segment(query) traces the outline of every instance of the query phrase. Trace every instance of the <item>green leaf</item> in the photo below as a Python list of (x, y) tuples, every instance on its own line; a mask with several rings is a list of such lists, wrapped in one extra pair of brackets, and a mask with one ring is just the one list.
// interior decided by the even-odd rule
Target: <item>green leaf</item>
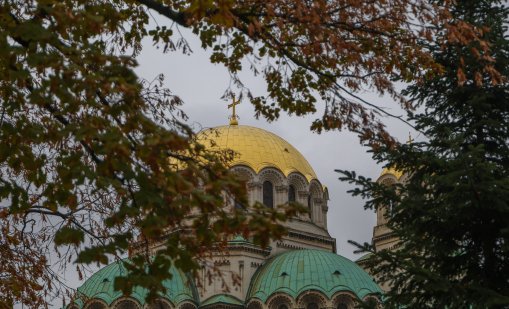
[(84, 233), (82, 230), (73, 228), (71, 227), (67, 226), (62, 228), (56, 232), (54, 240), (56, 245), (59, 246), (63, 245), (72, 244), (77, 246), (78, 245), (84, 241)]

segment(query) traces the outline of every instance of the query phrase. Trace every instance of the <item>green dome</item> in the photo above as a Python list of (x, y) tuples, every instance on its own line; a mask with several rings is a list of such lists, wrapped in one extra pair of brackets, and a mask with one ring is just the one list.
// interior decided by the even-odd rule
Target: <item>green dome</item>
[(310, 290), (320, 291), (330, 299), (338, 291), (347, 291), (351, 292), (361, 299), (370, 294), (381, 294), (382, 290), (365, 271), (356, 264), (346, 258), (333, 253), (319, 250), (311, 250), (306, 249), (286, 252), (276, 256), (266, 262), (253, 276), (248, 294), (247, 299), (257, 298), (264, 302), (273, 294), (278, 292), (285, 293), (294, 298), (298, 297), (302, 292)]
[(211, 297), (206, 300), (200, 304), (200, 308), (204, 308), (208, 306), (220, 304), (232, 305), (235, 306), (244, 307), (244, 303), (235, 297), (227, 294), (219, 294)]
[[(122, 263), (126, 260), (115, 262), (106, 266), (95, 273), (80, 287), (77, 290), (77, 298), (74, 302), (82, 308), (85, 302), (91, 299), (100, 299), (109, 305), (119, 298), (123, 296), (122, 291), (115, 291), (114, 286), (114, 281), (116, 277), (125, 276), (128, 272)], [(185, 274), (173, 266), (170, 270), (172, 278), (163, 282), (163, 286), (166, 288), (166, 293), (162, 296), (176, 305), (185, 301), (190, 301), (197, 304), (194, 287), (191, 282)], [(148, 293), (147, 289), (140, 287), (135, 287), (130, 297), (138, 301), (141, 305), (145, 305), (145, 298)]]

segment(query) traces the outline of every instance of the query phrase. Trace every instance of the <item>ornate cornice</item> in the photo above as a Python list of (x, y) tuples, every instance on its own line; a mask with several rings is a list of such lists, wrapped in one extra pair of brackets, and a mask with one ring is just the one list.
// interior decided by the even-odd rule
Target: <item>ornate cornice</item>
[(334, 239), (330, 237), (327, 237), (314, 234), (305, 233), (294, 230), (290, 230), (288, 233), (288, 237), (311, 241), (323, 243), (329, 245), (334, 245), (335, 243)]

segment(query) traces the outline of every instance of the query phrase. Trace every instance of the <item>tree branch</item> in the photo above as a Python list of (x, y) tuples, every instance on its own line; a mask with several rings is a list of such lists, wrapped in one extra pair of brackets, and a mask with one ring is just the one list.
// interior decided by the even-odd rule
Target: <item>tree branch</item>
[(190, 27), (190, 23), (191, 21), (189, 15), (185, 14), (186, 13), (177, 12), (173, 10), (169, 7), (162, 4), (157, 1), (151, 0), (137, 0), (139, 3), (144, 5), (150, 9), (154, 10), (160, 14), (167, 17), (175, 22), (180, 25), (186, 27)]

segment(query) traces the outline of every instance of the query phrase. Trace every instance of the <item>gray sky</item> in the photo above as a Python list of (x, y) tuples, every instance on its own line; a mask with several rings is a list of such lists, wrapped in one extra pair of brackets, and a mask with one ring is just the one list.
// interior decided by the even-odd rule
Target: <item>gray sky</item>
[[(358, 174), (373, 178), (378, 177), (382, 168), (375, 164), (367, 152), (367, 147), (362, 147), (354, 134), (347, 132), (328, 132), (318, 135), (309, 130), (311, 123), (317, 116), (300, 117), (283, 115), (279, 120), (269, 123), (263, 119), (255, 119), (253, 106), (245, 98), (241, 105), (237, 106), (237, 112), (240, 117), (239, 124), (251, 125), (268, 130), (280, 136), (289, 142), (301, 152), (315, 170), (321, 183), (329, 188), (330, 197), (328, 219), (329, 232), (337, 239), (338, 253), (352, 259), (358, 257), (353, 254), (354, 247), (346, 242), (350, 239), (359, 242), (370, 242), (375, 221), (374, 212), (363, 210), (363, 201), (357, 198), (353, 198), (345, 192), (352, 187), (338, 180), (339, 175), (334, 169), (355, 170)], [(227, 71), (222, 65), (214, 65), (209, 62), (208, 52), (203, 50), (194, 35), (185, 29), (181, 29), (184, 36), (190, 42), (193, 53), (189, 56), (176, 52), (164, 54), (148, 41), (144, 46), (144, 50), (138, 59), (139, 63), (138, 73), (145, 79), (151, 80), (161, 73), (166, 76), (165, 84), (176, 95), (180, 96), (186, 104), (182, 108), (190, 118), (190, 122), (204, 128), (228, 124), (229, 112), (225, 106), (229, 103), (220, 99), (231, 81)], [(262, 78), (252, 76), (247, 70), (241, 74), (243, 83), (256, 95), (265, 93), (265, 84)], [(380, 98), (369, 92), (360, 94), (371, 102), (387, 107), (393, 113), (402, 114), (397, 104), (389, 98)], [(402, 140), (406, 140), (410, 128), (397, 120), (385, 119), (392, 135)]]
[[(367, 148), (360, 145), (357, 136), (348, 132), (325, 132), (320, 135), (313, 133), (309, 130), (311, 123), (317, 116), (300, 117), (283, 115), (277, 121), (270, 123), (263, 119), (254, 119), (254, 107), (245, 99), (237, 108), (237, 112), (240, 117), (239, 124), (255, 126), (273, 132), (286, 140), (301, 152), (314, 169), (321, 183), (328, 187), (330, 196), (328, 218), (329, 233), (337, 239), (338, 253), (354, 260), (360, 256), (353, 254), (354, 247), (348, 244), (347, 240), (353, 240), (361, 243), (370, 242), (375, 221), (375, 213), (363, 210), (363, 201), (346, 193), (352, 187), (338, 180), (339, 175), (334, 169), (355, 170), (358, 174), (377, 179), (383, 169), (375, 163), (367, 152)], [(196, 37), (185, 29), (179, 29), (192, 46), (193, 53), (189, 56), (176, 52), (163, 54), (161, 49), (152, 46), (151, 40), (146, 40), (143, 51), (138, 59), (139, 65), (136, 71), (143, 79), (152, 80), (162, 73), (166, 76), (165, 85), (176, 95), (180, 96), (186, 104), (182, 108), (190, 118), (190, 123), (204, 128), (228, 124), (228, 116), (231, 112), (227, 110), (227, 102), (220, 99), (230, 83), (229, 74), (223, 66), (210, 64), (208, 51), (202, 50)], [(382, 98), (367, 91), (360, 94), (363, 98), (385, 108), (392, 113), (402, 115), (402, 110), (389, 98)], [(383, 120), (389, 128), (389, 132), (400, 140), (406, 140), (411, 128), (397, 120), (386, 118)], [(265, 94), (265, 84), (262, 78), (255, 78), (248, 72), (243, 72), (241, 76), (244, 83), (254, 95)], [(58, 271), (69, 287), (77, 288), (84, 283), (78, 279), (71, 265), (64, 271)], [(56, 307), (61, 307), (61, 300), (54, 299), (50, 302)], [(90, 265), (91, 273), (98, 268), (94, 265)], [(165, 25), (160, 20), (159, 25)], [(324, 112), (318, 108), (318, 113)]]

